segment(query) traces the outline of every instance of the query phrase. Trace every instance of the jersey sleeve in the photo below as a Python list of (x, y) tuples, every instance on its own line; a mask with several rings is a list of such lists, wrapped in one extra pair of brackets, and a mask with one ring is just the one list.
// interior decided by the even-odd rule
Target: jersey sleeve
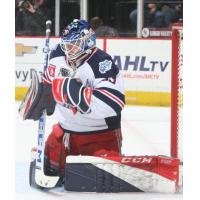
[(97, 118), (105, 118), (120, 115), (121, 112), (125, 105), (125, 99), (123, 83), (123, 82), (121, 77), (119, 73), (118, 75), (114, 81), (114, 82), (109, 81), (111, 80), (106, 80), (102, 79), (93, 90), (92, 98), (91, 103), (91, 110), (90, 117)]
[(123, 81), (119, 70), (112, 60), (111, 56), (100, 50), (98, 50), (87, 62), (88, 64), (86, 69), (85, 67), (85, 71), (87, 71), (87, 74), (93, 79), (89, 82), (92, 82), (93, 89), (92, 93), (90, 109), (90, 113), (88, 115), (87, 113), (88, 117), (96, 118), (100, 119), (115, 116), (117, 116), (121, 114), (121, 112), (125, 105), (125, 101), (124, 88)]

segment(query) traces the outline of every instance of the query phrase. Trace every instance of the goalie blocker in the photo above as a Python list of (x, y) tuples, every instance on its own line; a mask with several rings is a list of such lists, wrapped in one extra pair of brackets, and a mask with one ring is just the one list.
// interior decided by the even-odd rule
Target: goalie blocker
[(173, 193), (178, 191), (179, 169), (179, 160), (175, 158), (164, 157), (160, 156), (129, 156), (107, 157), (83, 156), (68, 156), (66, 160), (64, 185), (66, 190), (70, 191), (89, 192), (166, 192)]

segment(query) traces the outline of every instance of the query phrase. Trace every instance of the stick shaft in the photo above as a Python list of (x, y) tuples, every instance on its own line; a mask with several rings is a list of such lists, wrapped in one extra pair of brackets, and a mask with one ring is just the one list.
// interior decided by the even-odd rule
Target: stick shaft
[[(55, 187), (56, 184), (59, 178), (60, 177), (54, 177), (46, 176), (44, 173), (44, 151), (45, 145), (44, 141), (45, 137), (46, 117), (46, 110), (44, 110), (42, 115), (39, 120), (38, 131), (38, 141), (37, 154), (38, 156), (36, 160), (35, 179), (36, 184), (37, 184), (42, 187), (46, 187), (48, 188)], [(44, 73), (48, 66), (49, 52), (49, 47), (51, 28), (51, 21), (49, 20), (47, 21), (46, 22), (46, 35), (44, 51), (45, 55), (44, 62), (43, 73)]]

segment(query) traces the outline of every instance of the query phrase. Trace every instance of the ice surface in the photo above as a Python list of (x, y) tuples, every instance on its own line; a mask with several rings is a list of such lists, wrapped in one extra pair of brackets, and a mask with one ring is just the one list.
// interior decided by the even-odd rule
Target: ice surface
[[(47, 191), (42, 191), (30, 188), (28, 181), (28, 176), (30, 157), (30, 151), (32, 147), (36, 145), (38, 124), (37, 122), (29, 121), (22, 121), (17, 111), (20, 102), (16, 102), (16, 132), (15, 143), (16, 141), (15, 150), (16, 172), (16, 200), (88, 200), (99, 200), (97, 199), (106, 200), (157, 200), (182, 200), (182, 194), (163, 194), (131, 193), (109, 194), (67, 192), (62, 187)], [(152, 107), (130, 106), (126, 106), (122, 114), (122, 125), (123, 141), (122, 152), (126, 155), (169, 155), (170, 151), (170, 109), (163, 107)], [(47, 122), (46, 133), (49, 133), (53, 124), (57, 122), (53, 115), (52, 117), (47, 117)]]

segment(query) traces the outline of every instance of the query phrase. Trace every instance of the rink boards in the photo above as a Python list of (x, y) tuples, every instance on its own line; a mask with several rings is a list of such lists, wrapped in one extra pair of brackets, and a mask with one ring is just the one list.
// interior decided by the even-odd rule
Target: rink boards
[[(115, 63), (120, 69), (124, 80), (126, 99), (126, 104), (139, 105), (162, 106), (170, 106), (171, 77), (171, 39), (139, 39), (135, 38), (130, 39), (120, 38), (115, 39), (107, 38), (99, 38), (97, 41), (97, 46), (109, 53), (112, 57)], [(31, 80), (30, 73), (32, 69), (35, 69), (42, 72), (44, 60), (44, 56), (43, 49), (45, 40), (44, 37), (16, 37), (15, 44), (16, 57), (15, 58), (15, 83), (16, 91), (15, 96), (17, 100), (20, 100), (26, 92)], [(50, 41), (50, 49), (59, 42), (60, 38), (53, 37)]]

